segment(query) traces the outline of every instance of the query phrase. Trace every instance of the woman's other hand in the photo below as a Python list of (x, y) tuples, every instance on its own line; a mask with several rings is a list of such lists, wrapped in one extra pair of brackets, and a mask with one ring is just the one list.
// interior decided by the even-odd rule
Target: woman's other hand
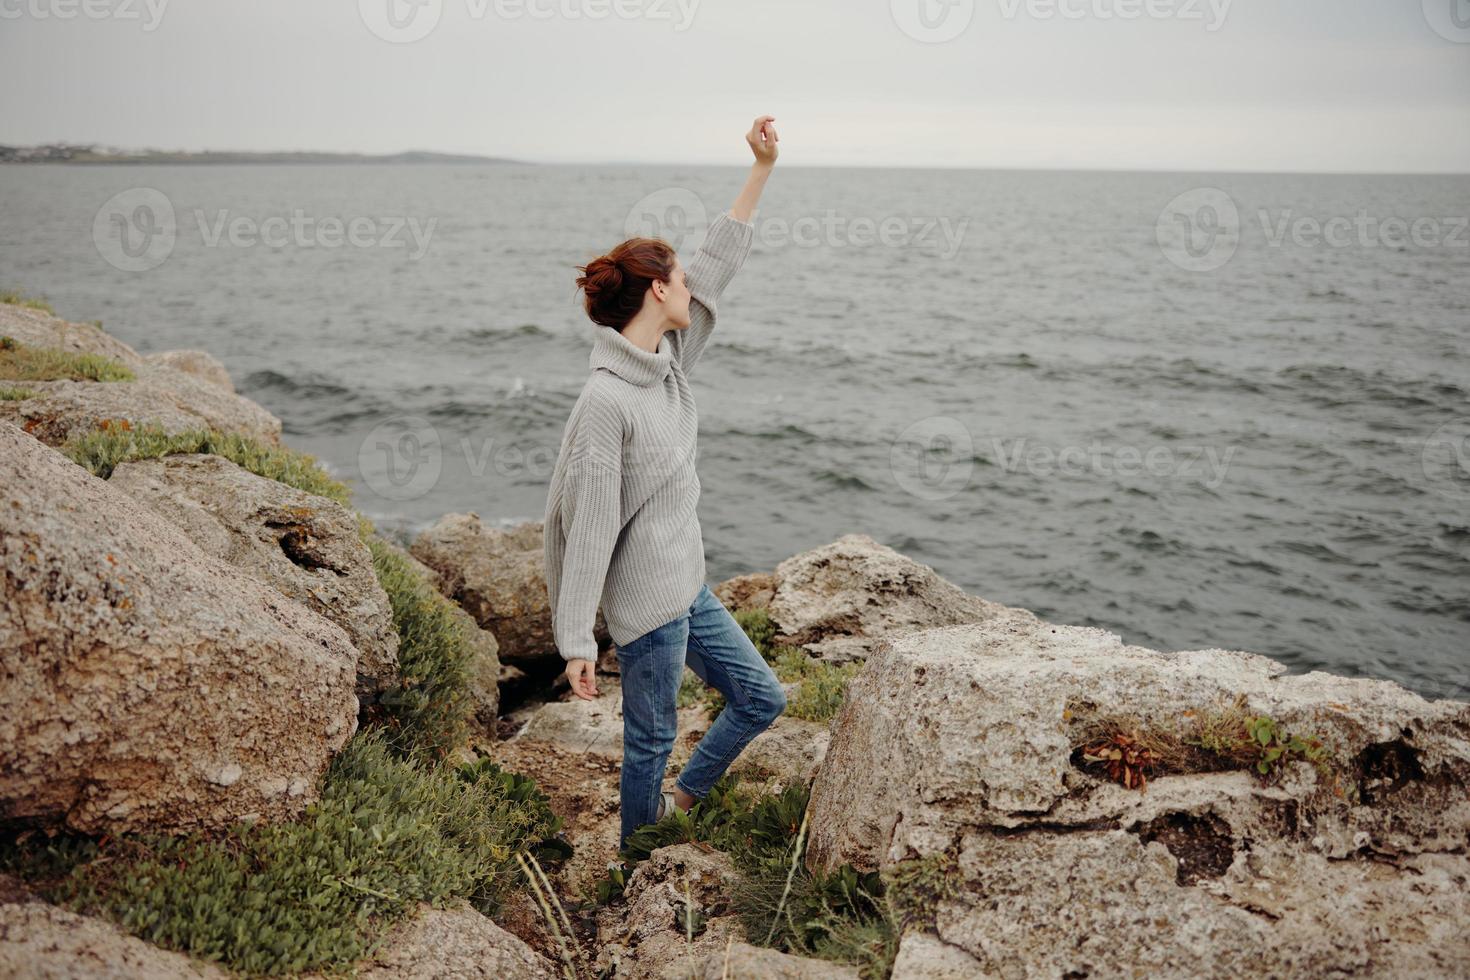
[(572, 692), (578, 697), (588, 700), (594, 699), (598, 694), (595, 682), (595, 674), (596, 664), (593, 660), (581, 659), (570, 659), (565, 672), (571, 687)]
[(746, 135), (746, 139), (757, 161), (770, 166), (777, 160), (779, 136), (774, 128), (774, 116), (766, 115), (757, 118)]

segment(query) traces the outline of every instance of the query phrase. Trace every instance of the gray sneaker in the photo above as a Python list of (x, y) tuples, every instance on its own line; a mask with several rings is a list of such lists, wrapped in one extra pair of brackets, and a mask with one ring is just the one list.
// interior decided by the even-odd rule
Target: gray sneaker
[(662, 792), (661, 799), (656, 820), (662, 819), (666, 813), (672, 810), (676, 810), (681, 813), (688, 813), (685, 809), (677, 806), (673, 792)]

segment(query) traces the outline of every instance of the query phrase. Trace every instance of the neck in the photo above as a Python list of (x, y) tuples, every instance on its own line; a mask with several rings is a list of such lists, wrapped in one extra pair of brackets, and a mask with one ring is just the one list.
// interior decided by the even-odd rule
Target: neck
[(623, 337), (636, 346), (650, 352), (656, 352), (663, 334), (668, 330), (668, 325), (660, 318), (653, 318), (643, 319), (635, 317), (621, 332)]

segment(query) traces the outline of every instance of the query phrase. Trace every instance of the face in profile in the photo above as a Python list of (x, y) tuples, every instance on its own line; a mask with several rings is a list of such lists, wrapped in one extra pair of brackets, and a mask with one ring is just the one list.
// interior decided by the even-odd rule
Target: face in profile
[(685, 274), (683, 266), (676, 258), (673, 272), (663, 291), (664, 315), (674, 329), (683, 329), (690, 325), (690, 313), (689, 308), (691, 295), (685, 282)]

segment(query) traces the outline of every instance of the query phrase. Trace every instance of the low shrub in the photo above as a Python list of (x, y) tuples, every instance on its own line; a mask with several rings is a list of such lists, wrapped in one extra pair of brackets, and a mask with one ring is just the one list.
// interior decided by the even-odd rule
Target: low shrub
[(18, 387), (0, 386), (0, 401), (15, 401), (27, 399), (35, 396), (35, 390)]
[(394, 750), (403, 755), (432, 760), (442, 759), (465, 741), (474, 710), (470, 674), (474, 650), (471, 641), (472, 620), (456, 613), (452, 602), (437, 591), (410, 560), (364, 525), (364, 535), (373, 559), (377, 578), (389, 597), (399, 641), (399, 675), (397, 683), (364, 711), (363, 723), (384, 728)]

